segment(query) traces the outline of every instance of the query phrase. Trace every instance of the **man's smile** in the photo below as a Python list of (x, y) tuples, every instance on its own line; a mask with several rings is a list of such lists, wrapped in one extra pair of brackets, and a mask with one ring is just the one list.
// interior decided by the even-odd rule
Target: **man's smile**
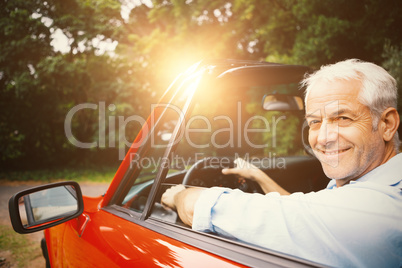
[(320, 159), (328, 164), (334, 165), (334, 161), (338, 162), (340, 157), (347, 153), (352, 147), (347, 147), (349, 148), (339, 149), (331, 149), (319, 148), (315, 148), (315, 150), (317, 157), (322, 158)]
[(344, 152), (345, 152), (351, 148), (346, 148), (348, 149), (332, 150), (320, 150), (318, 149), (319, 152), (326, 155), (335, 155), (340, 154)]

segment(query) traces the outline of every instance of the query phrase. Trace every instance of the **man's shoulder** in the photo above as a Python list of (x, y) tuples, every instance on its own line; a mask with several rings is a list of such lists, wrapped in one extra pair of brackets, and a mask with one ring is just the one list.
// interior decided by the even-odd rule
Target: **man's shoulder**
[(385, 163), (381, 165), (374, 169), (355, 182), (370, 182), (381, 185), (386, 186), (395, 186), (401, 189), (402, 173), (402, 153), (399, 153), (390, 159)]

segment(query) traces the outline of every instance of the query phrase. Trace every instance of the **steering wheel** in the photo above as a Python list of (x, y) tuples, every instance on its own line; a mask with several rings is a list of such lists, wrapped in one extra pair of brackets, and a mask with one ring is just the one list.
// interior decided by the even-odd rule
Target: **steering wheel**
[[(183, 179), (182, 184), (184, 185), (188, 185), (194, 175), (194, 172), (208, 166), (210, 166), (212, 161), (218, 159), (215, 157), (206, 157), (208, 158), (204, 158), (196, 162), (187, 172)], [(223, 169), (223, 168), (232, 168), (236, 165), (234, 165), (234, 160), (230, 159), (230, 163), (226, 163), (224, 164), (228, 164), (224, 167), (220, 164), (219, 163), (219, 168)]]

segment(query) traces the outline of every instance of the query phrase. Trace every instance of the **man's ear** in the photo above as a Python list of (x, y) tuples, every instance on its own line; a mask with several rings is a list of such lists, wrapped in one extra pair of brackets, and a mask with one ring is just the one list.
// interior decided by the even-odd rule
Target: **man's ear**
[(382, 114), (381, 118), (380, 127), (382, 131), (383, 139), (387, 142), (392, 140), (395, 134), (398, 129), (400, 122), (399, 114), (398, 113), (396, 109), (392, 107), (390, 107), (385, 110)]

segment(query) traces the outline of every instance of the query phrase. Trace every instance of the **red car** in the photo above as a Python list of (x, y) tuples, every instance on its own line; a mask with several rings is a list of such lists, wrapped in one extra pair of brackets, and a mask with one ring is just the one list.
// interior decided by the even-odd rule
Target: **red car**
[(233, 166), (233, 160), (237, 157), (242, 157), (262, 169), (290, 192), (308, 192), (323, 189), (328, 182), (318, 161), (307, 153), (303, 135), (304, 131), (304, 105), (298, 83), (309, 69), (304, 66), (286, 65), (262, 62), (230, 60), (199, 62), (176, 79), (165, 93), (158, 105), (154, 105), (152, 112), (128, 151), (106, 193), (96, 198), (82, 196), (79, 184), (72, 182), (56, 183), (38, 187), (18, 193), (11, 198), (9, 204), (10, 217), (16, 232), (27, 233), (44, 230), (45, 237), (42, 246), (47, 263), (54, 267), (224, 267), (320, 266), (315, 263), (278, 252), (207, 233), (197, 232), (182, 223), (176, 212), (163, 207), (160, 202), (162, 193), (172, 185), (183, 184), (189, 187), (206, 187), (219, 186), (239, 189), (252, 193), (264, 193), (256, 182), (221, 174), (221, 168)]

